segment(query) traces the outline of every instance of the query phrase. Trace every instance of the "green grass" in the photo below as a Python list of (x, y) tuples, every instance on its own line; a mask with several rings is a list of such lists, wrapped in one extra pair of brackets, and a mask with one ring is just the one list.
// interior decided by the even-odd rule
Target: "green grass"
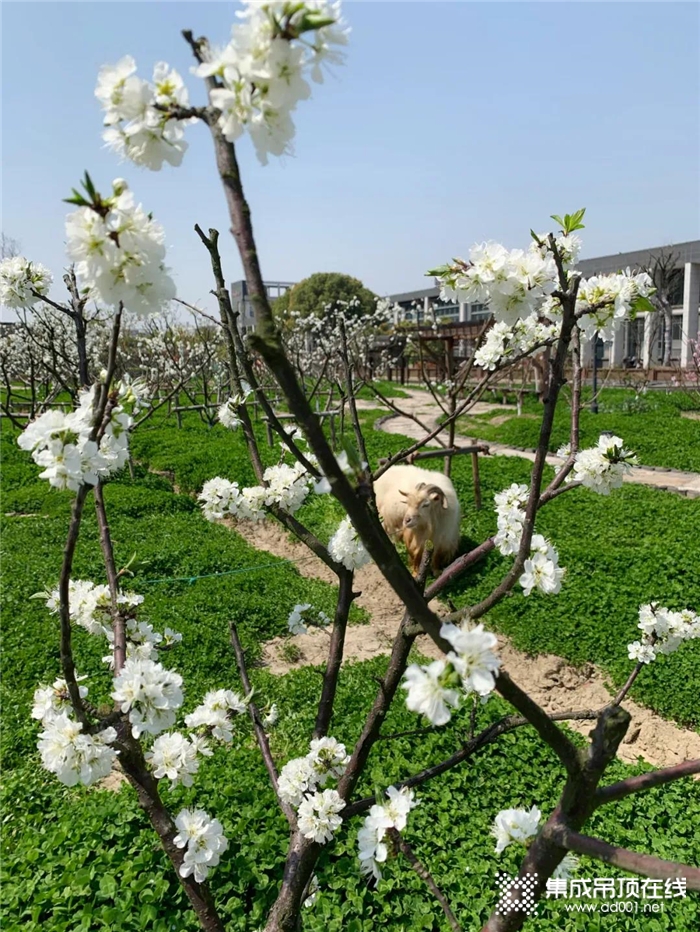
[[(59, 674), (58, 624), (33, 593), (56, 584), (71, 497), (51, 491), (8, 431), (3, 434), (3, 514), (3, 539), (4, 759), (2, 888), (3, 929), (9, 932), (191, 932), (197, 925), (129, 786), (115, 794), (99, 789), (67, 789), (39, 767), (36, 746), (37, 724), (28, 717), (33, 689)], [(272, 737), (273, 754), (280, 763), (305, 751), (320, 686), (318, 669), (305, 668), (277, 679), (255, 665), (264, 641), (285, 631), (287, 611), (300, 600), (331, 610), (333, 587), (301, 577), (291, 565), (186, 583), (155, 580), (243, 569), (275, 559), (253, 549), (228, 529), (206, 523), (189, 493), (217, 473), (247, 484), (253, 480), (240, 435), (207, 428), (190, 418), (181, 432), (163, 420), (135, 436), (136, 476), (110, 483), (105, 490), (119, 566), (136, 554), (128, 587), (145, 594), (144, 613), (160, 629), (167, 624), (184, 633), (183, 644), (165, 660), (186, 678), (185, 715), (209, 687), (240, 688), (227, 638), (228, 620), (235, 619), (248, 655), (259, 702), (278, 701), (282, 715)], [(569, 574), (560, 597), (512, 596), (489, 615), (488, 625), (509, 632), (518, 647), (601, 663), (616, 683), (630, 669), (624, 644), (634, 638), (638, 603), (656, 597), (670, 605), (700, 605), (698, 535), (700, 504), (646, 488), (626, 487), (606, 500), (577, 489), (544, 509), (538, 528), (553, 537)], [(426, 862), (468, 931), (479, 929), (496, 903), (495, 870), (516, 870), (519, 852), (513, 848), (497, 859), (488, 829), (500, 808), (537, 805), (548, 813), (563, 785), (559, 764), (527, 728), (502, 737), (478, 758), (425, 785), (405, 836)], [(231, 847), (210, 879), (228, 930), (251, 932), (261, 926), (281, 878), (287, 835), (245, 720), (241, 721), (232, 746), (204, 763), (192, 789), (162, 790), (171, 810), (198, 804), (222, 820)], [(318, 874), (322, 890), (316, 905), (303, 913), (303, 929), (363, 932), (386, 926), (393, 932), (446, 929), (443, 916), (419, 879), (399, 861), (391, 861), (377, 892), (359, 874), (356, 852), (356, 819), (321, 858)], [(687, 779), (599, 810), (587, 830), (613, 842), (675, 860), (700, 863), (700, 786)], [(359, 791), (367, 794), (450, 754), (468, 726), (467, 708), (447, 728), (378, 745)], [(634, 697), (681, 721), (697, 722), (698, 642), (644, 670)], [(545, 901), (525, 929), (693, 932), (700, 920), (698, 896), (670, 902), (657, 918), (570, 916), (559, 902)], [(483, 460), (484, 510), (472, 509), (469, 463), (456, 460), (454, 477), (464, 505), (463, 547), (493, 531), (492, 494), (510, 482), (527, 480), (527, 464), (520, 459)], [(332, 733), (349, 744), (356, 740), (387, 659), (343, 667)], [(78, 670), (91, 672), (91, 695), (105, 699), (110, 685), (99, 660), (104, 650), (80, 629), (74, 634)], [(77, 553), (75, 576), (103, 580), (96, 525), (88, 510)], [(479, 597), (504, 571), (508, 561), (495, 555), (459, 584), (452, 595), (460, 605)], [(341, 514), (331, 497), (311, 497), (301, 516), (327, 539)], [(366, 415), (368, 452), (373, 461), (405, 442), (370, 429), (375, 415)], [(416, 720), (398, 700), (383, 728), (386, 734), (416, 727)], [(617, 876), (615, 869), (583, 859), (580, 876)], [(497, 698), (478, 712), (481, 726), (507, 711)], [(611, 781), (638, 770), (616, 763), (607, 776)], [(170, 478), (145, 471), (147, 466), (169, 472), (182, 494), (174, 493)]]
[[(590, 392), (585, 389), (580, 421), (581, 447), (595, 445), (602, 431), (610, 431), (623, 438), (627, 447), (637, 452), (640, 464), (689, 471), (700, 472), (700, 421), (682, 417), (682, 410), (690, 409), (692, 400), (686, 393), (654, 390), (636, 398), (634, 391), (622, 389), (603, 389), (599, 399), (599, 414), (592, 414), (589, 405)], [(524, 448), (533, 448), (537, 445), (541, 407), (535, 398), (527, 396), (523, 408), (524, 417), (518, 418), (515, 413), (505, 423), (494, 425), (492, 419), (509, 412), (495, 410), (483, 415), (462, 417), (458, 421), (458, 431), (486, 441), (493, 441)], [(549, 449), (553, 452), (569, 440), (569, 408), (563, 403), (557, 411)], [(509, 395), (508, 400), (513, 402), (514, 398)]]

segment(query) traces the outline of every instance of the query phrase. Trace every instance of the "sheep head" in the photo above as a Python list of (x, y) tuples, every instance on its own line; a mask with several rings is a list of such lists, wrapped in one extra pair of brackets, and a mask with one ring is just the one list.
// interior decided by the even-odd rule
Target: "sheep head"
[(439, 510), (448, 508), (447, 500), (443, 491), (440, 487), (421, 482), (410, 493), (399, 490), (399, 494), (406, 500), (406, 509), (403, 521), (404, 528), (421, 528), (433, 523), (433, 515)]

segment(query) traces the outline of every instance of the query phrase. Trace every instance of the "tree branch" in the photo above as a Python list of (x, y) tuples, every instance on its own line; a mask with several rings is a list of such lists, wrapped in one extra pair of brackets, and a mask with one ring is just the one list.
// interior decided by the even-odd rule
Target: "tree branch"
[(620, 800), (631, 794), (647, 790), (687, 776), (700, 773), (700, 759), (694, 759), (666, 768), (631, 777), (598, 789), (595, 795), (596, 806)]
[(677, 862), (673, 862), (612, 845), (600, 839), (580, 834), (567, 828), (564, 824), (552, 825), (548, 832), (550, 838), (561, 847), (602, 861), (636, 874), (657, 879), (685, 879), (687, 889), (700, 890), (700, 868)]
[[(271, 752), (267, 735), (264, 729), (259, 710), (251, 698), (248, 703), (248, 714), (251, 719), (259, 748), (279, 804), (292, 829), (296, 830), (296, 816), (291, 806), (280, 798), (278, 788), (278, 776), (275, 764)], [(234, 622), (230, 620), (229, 625), (231, 643), (233, 647), (242, 684), (247, 696), (253, 692), (247, 672), (244, 652), (238, 636), (237, 630)]]
[(448, 901), (437, 885), (431, 873), (416, 856), (410, 846), (395, 828), (388, 828), (387, 832), (395, 848), (403, 854), (409, 862), (412, 868), (425, 883), (438, 901), (452, 929), (459, 932), (461, 928), (451, 909)]

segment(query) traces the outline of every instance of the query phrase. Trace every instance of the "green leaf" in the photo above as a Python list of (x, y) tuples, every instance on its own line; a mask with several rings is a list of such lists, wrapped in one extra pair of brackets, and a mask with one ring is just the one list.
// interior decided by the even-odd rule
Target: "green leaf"
[(425, 275), (427, 276), (440, 277), (448, 273), (451, 269), (451, 265), (446, 263), (445, 265), (433, 268), (433, 269), (426, 271)]

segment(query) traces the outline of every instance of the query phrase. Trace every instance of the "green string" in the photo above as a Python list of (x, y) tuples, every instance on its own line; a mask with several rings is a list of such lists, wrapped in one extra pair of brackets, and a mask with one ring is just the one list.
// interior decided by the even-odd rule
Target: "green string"
[(311, 557), (304, 560), (299, 560), (287, 559), (264, 564), (240, 568), (233, 570), (201, 575), (189, 576), (157, 578), (137, 581), (139, 585), (152, 584), (181, 581), (188, 583), (190, 585), (199, 580), (220, 577), (241, 575), (263, 569), (278, 567), (294, 563), (302, 563), (314, 558)]

